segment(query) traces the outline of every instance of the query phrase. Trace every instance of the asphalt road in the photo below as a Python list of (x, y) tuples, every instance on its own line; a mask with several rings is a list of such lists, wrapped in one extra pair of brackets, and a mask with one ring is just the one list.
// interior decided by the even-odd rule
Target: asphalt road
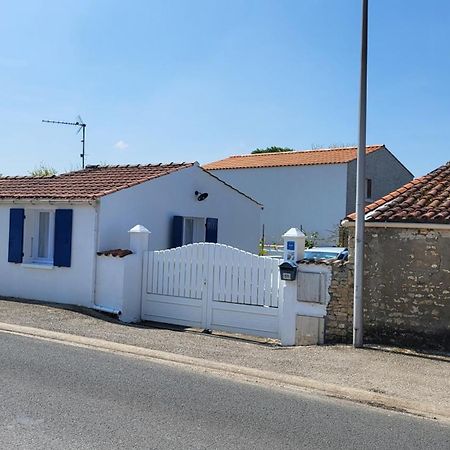
[(339, 448), (352, 449), (450, 449), (450, 427), (432, 421), (281, 389), (264, 387), (130, 357), (8, 334), (0, 333), (0, 448), (5, 449), (98, 449), (129, 448), (164, 449), (335, 449)]

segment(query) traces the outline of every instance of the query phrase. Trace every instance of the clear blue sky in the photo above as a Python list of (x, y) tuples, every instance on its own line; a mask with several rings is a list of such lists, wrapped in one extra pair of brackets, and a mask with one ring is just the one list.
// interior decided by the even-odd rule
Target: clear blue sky
[[(78, 168), (80, 145), (75, 129), (42, 124), (41, 119), (74, 120), (79, 113), (87, 124), (87, 163), (138, 163), (197, 160), (202, 163), (272, 145), (287, 146), (300, 149), (337, 144), (355, 144), (357, 140), (357, 122), (360, 32), (360, 0), (172, 0), (124, 1), (108, 0), (52, 1), (2, 1), (0, 19), (0, 78), (1, 174), (24, 174), (43, 162), (61, 171)], [(368, 144), (385, 143), (415, 175), (421, 175), (450, 160), (450, 38), (450, 3), (446, 0), (371, 0), (370, 12)]]

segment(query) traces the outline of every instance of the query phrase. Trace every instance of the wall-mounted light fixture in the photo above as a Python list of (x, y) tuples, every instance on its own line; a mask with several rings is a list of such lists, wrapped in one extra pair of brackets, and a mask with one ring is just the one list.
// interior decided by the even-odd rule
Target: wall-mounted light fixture
[(195, 191), (195, 196), (196, 196), (198, 201), (202, 201), (206, 199), (208, 197), (208, 193), (204, 192), (206, 193), (200, 193), (199, 191)]

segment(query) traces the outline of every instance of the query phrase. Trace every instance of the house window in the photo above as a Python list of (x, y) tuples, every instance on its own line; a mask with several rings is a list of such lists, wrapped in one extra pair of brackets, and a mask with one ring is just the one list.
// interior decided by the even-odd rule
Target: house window
[(49, 259), (49, 243), (50, 221), (50, 212), (39, 212), (38, 235), (38, 250), (37, 254), (38, 258)]
[(372, 200), (372, 179), (368, 178), (367, 180), (366, 178), (366, 200)]
[(21, 208), (11, 208), (9, 222), (8, 255), (8, 262), (18, 264), (22, 263), (33, 264), (53, 264), (58, 267), (71, 267), (73, 209), (42, 210), (31, 208), (27, 209)]
[(205, 238), (205, 218), (196, 218), (184, 217), (184, 227), (183, 245), (191, 244), (197, 242), (204, 242)]
[(53, 255), (55, 220), (55, 215), (54, 211), (36, 210), (31, 209), (25, 211), (24, 251), (25, 262), (32, 263), (53, 264)]
[(172, 249), (181, 246), (198, 242), (218, 243), (218, 218), (212, 218), (185, 217), (176, 215), (172, 217), (170, 245)]

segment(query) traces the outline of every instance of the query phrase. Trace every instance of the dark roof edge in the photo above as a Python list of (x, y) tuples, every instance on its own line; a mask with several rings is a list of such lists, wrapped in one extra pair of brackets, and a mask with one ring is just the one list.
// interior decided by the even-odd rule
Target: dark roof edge
[(228, 187), (247, 198), (259, 206), (259, 207), (264, 208), (264, 206), (250, 196), (239, 190), (218, 177), (209, 172), (209, 170), (205, 169), (197, 163), (198, 164), (193, 164), (195, 165), (204, 172), (210, 176), (224, 184), (224, 185)]

